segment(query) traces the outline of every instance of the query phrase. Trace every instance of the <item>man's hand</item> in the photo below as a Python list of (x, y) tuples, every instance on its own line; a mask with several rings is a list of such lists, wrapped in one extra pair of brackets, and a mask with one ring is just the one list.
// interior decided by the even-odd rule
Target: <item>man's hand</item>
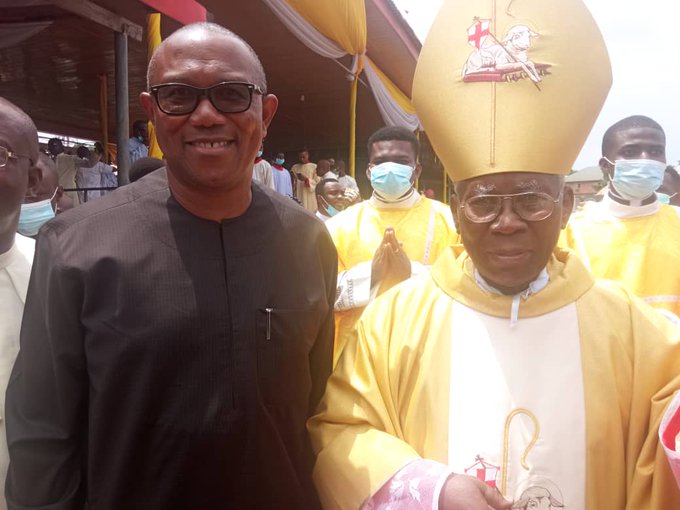
[(355, 204), (361, 201), (361, 197), (358, 191), (350, 188), (345, 188), (343, 192), (343, 199), (347, 201), (347, 206)]
[(498, 490), (492, 488), (479, 479), (465, 475), (452, 475), (445, 483), (440, 494), (439, 505), (439, 510), (508, 510), (512, 508), (512, 503), (504, 498)]
[(302, 173), (298, 172), (296, 175), (297, 179), (305, 182), (306, 178)]
[(394, 228), (388, 227), (385, 231), (383, 239), (374, 256), (372, 264), (371, 281), (371, 288), (378, 286), (378, 295), (384, 292), (398, 283), (407, 279), (411, 276), (411, 263), (403, 250), (402, 244), (397, 240)]

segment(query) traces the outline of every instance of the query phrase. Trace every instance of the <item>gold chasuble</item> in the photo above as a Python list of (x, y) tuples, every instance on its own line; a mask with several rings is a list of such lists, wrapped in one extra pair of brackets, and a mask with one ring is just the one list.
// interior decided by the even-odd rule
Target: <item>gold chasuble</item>
[[(619, 204), (606, 197), (603, 202), (589, 204), (571, 217), (567, 228), (562, 238), (563, 244), (575, 250), (596, 277), (622, 282), (638, 296), (642, 298), (653, 307), (669, 311), (680, 317), (680, 208), (655, 203), (636, 207)], [(629, 210), (640, 210), (639, 214), (631, 215)]]
[[(411, 261), (413, 274), (418, 273), (423, 266), (431, 266), (448, 245), (459, 242), (449, 207), (442, 203), (422, 196), (414, 195), (415, 204), (408, 208), (384, 207), (375, 198), (356, 204), (326, 222), (326, 226), (336, 246), (338, 254), (338, 263), (340, 294), (336, 304), (336, 333), (334, 362), (336, 362), (349, 339), (355, 335), (354, 327), (368, 301), (368, 294), (363, 298), (356, 282), (360, 277), (370, 281), (370, 265), (376, 251), (380, 245), (387, 227), (393, 227), (398, 240), (403, 243), (403, 250)], [(367, 270), (361, 271), (362, 267), (358, 267), (359, 277), (354, 279), (348, 271), (361, 265)]]
[(480, 471), (517, 504), (527, 492), (549, 493), (552, 507), (594, 510), (665, 510), (680, 508), (680, 495), (656, 435), (663, 412), (680, 386), (680, 331), (615, 282), (594, 282), (579, 259), (569, 252), (557, 249), (547, 267), (549, 284), (520, 302), (517, 323), (511, 324), (512, 296), (497, 295), (483, 290), (475, 280), (471, 261), (461, 247), (450, 247), (428, 273), (398, 285), (369, 306), (358, 323), (358, 340), (348, 345), (328, 383), (319, 412), (308, 424), (318, 457), (314, 476), (325, 509), (357, 509), (400, 469), (415, 459), (428, 458), (451, 466), (455, 472), (480, 476)]

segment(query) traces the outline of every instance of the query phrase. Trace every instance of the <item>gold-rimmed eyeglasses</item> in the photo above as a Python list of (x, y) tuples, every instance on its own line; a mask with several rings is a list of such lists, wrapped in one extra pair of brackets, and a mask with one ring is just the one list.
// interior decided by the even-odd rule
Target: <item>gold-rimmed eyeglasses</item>
[(511, 200), (513, 211), (525, 221), (540, 221), (549, 217), (552, 213), (555, 206), (562, 198), (562, 191), (556, 199), (544, 192), (523, 192), (521, 193), (502, 195), (490, 194), (478, 195), (467, 198), (460, 206), (468, 220), (475, 223), (488, 223), (493, 221), (499, 216), (504, 200)]
[(10, 150), (3, 146), (0, 146), (0, 167), (5, 167), (9, 159), (25, 158), (30, 160), (29, 156), (18, 154)]

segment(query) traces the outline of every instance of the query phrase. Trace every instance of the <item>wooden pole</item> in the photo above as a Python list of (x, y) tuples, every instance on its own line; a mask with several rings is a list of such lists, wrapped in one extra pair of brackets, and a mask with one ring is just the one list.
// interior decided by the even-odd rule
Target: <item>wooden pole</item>
[(349, 172), (352, 177), (355, 177), (356, 138), (356, 107), (358, 87), (358, 73), (356, 73), (350, 87), (350, 105), (349, 120), (350, 124), (349, 141)]

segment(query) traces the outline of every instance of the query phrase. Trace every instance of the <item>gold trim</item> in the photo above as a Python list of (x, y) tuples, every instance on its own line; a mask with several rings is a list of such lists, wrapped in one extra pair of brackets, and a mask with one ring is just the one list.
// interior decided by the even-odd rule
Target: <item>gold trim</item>
[(507, 416), (504, 427), (503, 456), (501, 478), (501, 493), (506, 497), (508, 473), (509, 439), (510, 425), (515, 416), (522, 414), (526, 415), (533, 421), (534, 427), (534, 432), (531, 440), (525, 450), (521, 458), (521, 464), (522, 468), (528, 471), (530, 468), (526, 461), (529, 453), (535, 444), (540, 434), (540, 427), (537, 417), (529, 410), (523, 408), (519, 408), (514, 410)]

